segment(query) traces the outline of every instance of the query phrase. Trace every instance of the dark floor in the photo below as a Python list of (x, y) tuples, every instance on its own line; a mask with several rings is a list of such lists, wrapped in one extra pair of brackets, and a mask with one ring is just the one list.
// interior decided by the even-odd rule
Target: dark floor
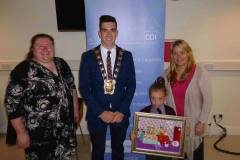
[[(238, 160), (240, 159), (240, 155), (233, 155), (220, 152), (214, 149), (213, 145), (219, 138), (219, 136), (214, 136), (208, 137), (207, 135), (204, 139), (204, 160)], [(10, 146), (5, 144), (6, 140), (6, 134), (0, 134), (0, 160), (25, 160), (24, 150), (17, 147), (17, 145)], [(90, 140), (89, 135), (84, 135), (85, 143), (87, 144), (84, 144), (83, 140), (81, 135), (78, 135), (77, 138), (78, 142), (77, 153), (78, 160), (90, 160), (90, 151), (91, 153)], [(228, 150), (234, 152), (240, 152), (239, 147), (240, 149), (240, 135), (229, 135), (223, 139), (218, 145), (221, 149)]]
[[(17, 147), (17, 145), (8, 145), (4, 142), (6, 142), (6, 134), (0, 134), (0, 160), (25, 160), (25, 157), (24, 150)], [(90, 139), (88, 135), (84, 135), (85, 143), (86, 143), (85, 145), (81, 135), (78, 135), (77, 137), (78, 145), (77, 150), (77, 154), (78, 160), (88, 160), (92, 159), (90, 157)]]

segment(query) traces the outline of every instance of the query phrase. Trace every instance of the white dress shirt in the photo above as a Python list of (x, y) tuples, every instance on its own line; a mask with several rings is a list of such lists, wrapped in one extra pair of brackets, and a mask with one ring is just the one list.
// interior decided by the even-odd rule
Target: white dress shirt
[[(107, 53), (109, 50), (108, 50), (101, 45), (100, 48), (102, 58), (106, 74), (107, 74), (107, 55), (108, 55)], [(116, 46), (114, 46), (110, 51), (111, 51), (110, 58), (111, 56), (111, 63), (112, 75), (113, 77), (113, 72), (115, 63), (116, 55)]]
[[(106, 74), (107, 76), (107, 55), (108, 55), (107, 53), (109, 50), (108, 50), (104, 47), (101, 45), (100, 48), (102, 59), (104, 66)], [(116, 46), (114, 46), (110, 51), (111, 51), (110, 58), (111, 56), (111, 62), (112, 76), (113, 78), (113, 72), (115, 63), (116, 55)], [(111, 107), (112, 109), (111, 102), (109, 107), (111, 110)]]

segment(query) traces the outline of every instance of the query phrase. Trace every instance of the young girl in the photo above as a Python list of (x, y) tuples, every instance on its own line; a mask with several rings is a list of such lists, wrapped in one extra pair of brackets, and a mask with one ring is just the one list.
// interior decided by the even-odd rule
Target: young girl
[[(149, 91), (149, 96), (151, 103), (151, 105), (147, 106), (144, 108), (139, 111), (141, 112), (152, 113), (159, 114), (172, 115), (176, 115), (175, 110), (170, 107), (164, 104), (167, 94), (167, 91), (165, 87), (165, 80), (161, 76), (159, 77), (158, 77), (156, 81), (150, 86)], [(158, 156), (148, 155), (146, 155), (146, 160), (171, 160), (171, 158)], [(130, 135), (131, 140), (133, 140), (137, 137), (136, 136), (132, 131)], [(190, 131), (188, 128), (187, 129), (186, 127), (185, 134), (188, 135)]]

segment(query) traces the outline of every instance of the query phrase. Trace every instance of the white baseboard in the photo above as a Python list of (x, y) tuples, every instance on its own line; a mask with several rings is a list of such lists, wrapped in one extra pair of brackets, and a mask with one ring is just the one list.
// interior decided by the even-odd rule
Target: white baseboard
[[(84, 135), (89, 135), (89, 132), (87, 126), (81, 126), (82, 131)], [(78, 127), (76, 134), (81, 134), (80, 129)]]
[(222, 126), (225, 127), (227, 131), (227, 135), (240, 135), (240, 126)]
[[(210, 136), (215, 135), (222, 135), (223, 133), (223, 129), (217, 126), (210, 126), (212, 127), (208, 127), (206, 133), (204, 134)], [(226, 128), (227, 132), (227, 135), (240, 135), (240, 127), (232, 126), (221, 126), (225, 128)]]
[(7, 126), (0, 126), (0, 133), (6, 133), (7, 131)]

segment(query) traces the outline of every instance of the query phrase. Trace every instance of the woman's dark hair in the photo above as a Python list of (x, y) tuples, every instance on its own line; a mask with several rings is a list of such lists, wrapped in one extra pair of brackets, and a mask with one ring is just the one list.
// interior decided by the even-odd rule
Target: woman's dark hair
[(33, 36), (31, 40), (31, 45), (29, 49), (29, 52), (26, 54), (25, 59), (30, 59), (34, 57), (33, 52), (32, 50), (35, 43), (38, 38), (46, 38), (50, 39), (53, 45), (54, 45), (54, 38), (52, 36), (45, 34), (38, 34), (34, 36)]
[(156, 91), (160, 90), (164, 92), (166, 96), (167, 94), (167, 90), (165, 86), (165, 79), (164, 78), (160, 76), (161, 77), (158, 77), (154, 83), (150, 86), (149, 91), (149, 97), (151, 93), (151, 91)]

